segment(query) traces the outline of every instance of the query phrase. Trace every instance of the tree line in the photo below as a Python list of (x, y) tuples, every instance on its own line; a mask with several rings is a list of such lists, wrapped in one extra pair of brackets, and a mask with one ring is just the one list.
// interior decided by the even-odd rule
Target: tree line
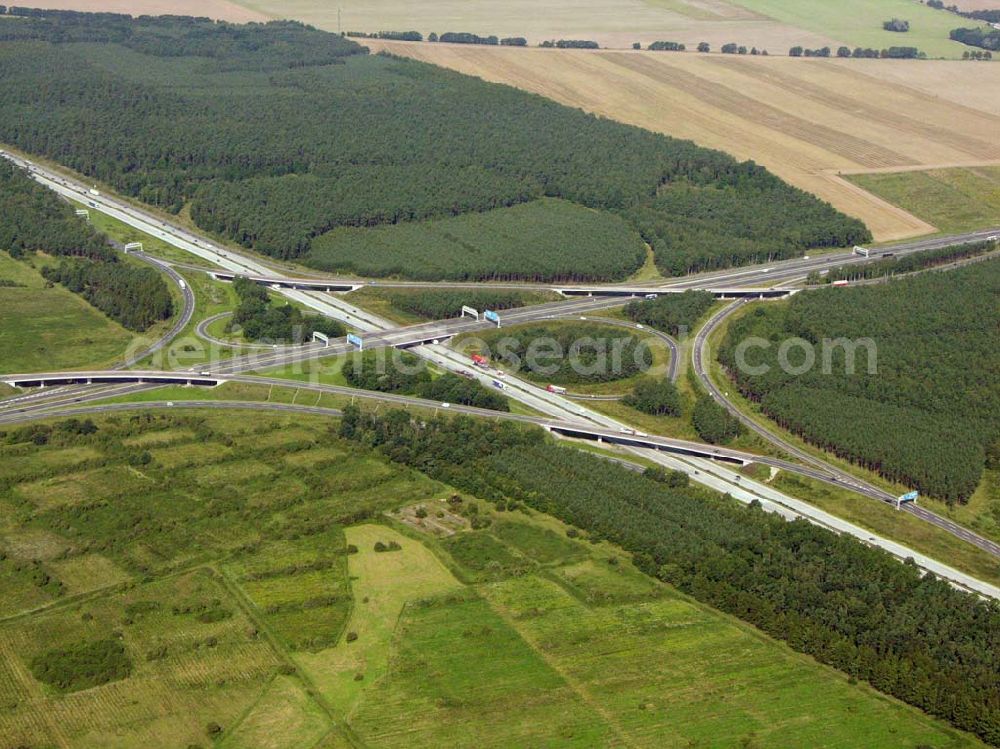
[(952, 40), (971, 46), (979, 47), (991, 52), (995, 52), (1000, 51), (1000, 30), (995, 29), (971, 28), (959, 28), (951, 31), (949, 35)]
[(646, 48), (651, 51), (686, 51), (686, 44), (668, 41), (656, 41), (651, 43)]
[(350, 38), (363, 38), (382, 39), (398, 41), (405, 41), (418, 42), (423, 41), (423, 35), (417, 31), (382, 31), (369, 33), (354, 31), (347, 31), (344, 35)]
[[(963, 53), (963, 59), (984, 60), (991, 60), (993, 51), (1000, 51), (1000, 30), (992, 28), (973, 27), (975, 28), (958, 28), (951, 31), (949, 35), (952, 40), (968, 45), (983, 48), (986, 52), (969, 52)], [(946, 10), (962, 17), (987, 23), (991, 25), (1000, 24), (1000, 9), (981, 9), (965, 11), (954, 5), (945, 6), (943, 0), (927, 0), (927, 5), (934, 8)]]
[(580, 451), (546, 443), (540, 431), (461, 418), (413, 418), (404, 410), (375, 415), (352, 406), (345, 409), (339, 435), (372, 446), (394, 460), (495, 503), (522, 503), (586, 531), (595, 540), (606, 539), (632, 552), (638, 568), (708, 604), (740, 618), (794, 648), (995, 744), (1000, 744), (1000, 612), (994, 603), (983, 601), (847, 535), (839, 535), (804, 521), (789, 522), (752, 504), (749, 508), (709, 491), (640, 475)]
[(121, 262), (96, 262), (75, 258), (62, 260), (57, 266), (44, 266), (40, 272), (49, 281), (60, 284), (70, 291), (81, 296), (89, 303), (129, 330), (144, 331), (156, 323), (170, 318), (173, 313), (173, 301), (168, 288), (159, 273), (151, 267), (138, 267)]
[(198, 226), (275, 257), (304, 257), (307, 263), (314, 238), (338, 227), (370, 227), (491, 210), (548, 196), (622, 214), (652, 244), (662, 268), (683, 271), (800, 252), (814, 243), (844, 245), (867, 240), (867, 229), (828, 205), (785, 184), (760, 167), (696, 145), (589, 115), (543, 98), (409, 60), (373, 55), (350, 39), (291, 22), (239, 25), (192, 18), (95, 15), (44, 11), (16, 19), (0, 15), (0, 40), (5, 42), (0, 64), (0, 138), (26, 151), (51, 157), (130, 196), (174, 213), (188, 205)]
[(545, 48), (572, 49), (599, 49), (600, 45), (596, 41), (590, 40), (562, 39), (557, 40), (546, 40), (540, 43), (539, 46)]
[[(781, 425), (835, 454), (928, 494), (952, 502), (966, 502), (981, 481), (986, 451), (1000, 439), (1000, 391), (995, 386), (995, 373), (1000, 370), (1000, 353), (995, 344), (1000, 318), (997, 290), (1000, 286), (1000, 260), (986, 260), (972, 266), (902, 278), (886, 284), (802, 292), (786, 303), (759, 306), (731, 323), (718, 355), (741, 391)], [(791, 370), (780, 363), (782, 341), (798, 338), (815, 358), (812, 368), (797, 369), (808, 357), (800, 345), (786, 354)], [(744, 367), (737, 357), (737, 346), (753, 337), (769, 343), (745, 350)]]
[(123, 262), (106, 237), (74, 214), (74, 209), (51, 191), (35, 183), (28, 175), (5, 160), (0, 160), (0, 248), (8, 251), (12, 257), (19, 258), (33, 251), (60, 258), (58, 264), (42, 266), (41, 274), (50, 282), (61, 284), (129, 330), (144, 331), (157, 322), (170, 318), (175, 308), (167, 283), (154, 269)]
[[(836, 56), (842, 58), (895, 59), (911, 59), (923, 58), (927, 55), (915, 47), (903, 46), (892, 46), (880, 49), (856, 47), (853, 51), (848, 46), (840, 46), (837, 51)], [(813, 57), (830, 58), (832, 50), (827, 46), (816, 49), (810, 49), (797, 45), (790, 48), (789, 57)]]

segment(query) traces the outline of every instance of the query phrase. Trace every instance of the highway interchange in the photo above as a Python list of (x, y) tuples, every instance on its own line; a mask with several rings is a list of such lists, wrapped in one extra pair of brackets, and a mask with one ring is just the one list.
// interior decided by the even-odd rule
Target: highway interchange
[[(3, 155), (31, 172), (36, 181), (214, 265), (215, 272), (253, 276), (288, 298), (346, 324), (362, 337), (365, 347), (407, 348), (442, 370), (465, 372), (490, 387), (494, 374), (471, 367), (468, 359), (442, 343), (457, 335), (484, 330), (493, 324), (468, 317), (401, 327), (320, 288), (325, 286), (355, 288), (364, 285), (393, 288), (506, 288), (559, 290), (567, 300), (506, 311), (500, 315), (504, 325), (588, 315), (619, 306), (633, 296), (676, 292), (694, 288), (714, 290), (720, 297), (751, 297), (787, 295), (808, 273), (869, 260), (849, 252), (837, 252), (772, 263), (768, 267), (728, 269), (650, 284), (623, 284), (612, 286), (561, 286), (529, 284), (422, 283), (290, 276), (275, 266), (208, 241), (126, 202), (94, 193), (78, 181), (13, 156)], [(746, 503), (757, 501), (766, 509), (791, 519), (801, 517), (882, 548), (901, 558), (912, 557), (920, 566), (980, 594), (1000, 599), (999, 589), (831, 515), (740, 474), (730, 463), (757, 462), (843, 486), (880, 501), (890, 501), (891, 495), (802, 451), (742, 414), (716, 389), (704, 369), (702, 358), (708, 335), (741, 301), (720, 311), (699, 333), (692, 351), (695, 374), (712, 394), (766, 440), (803, 464), (642, 434), (571, 399), (515, 377), (504, 378), (504, 394), (541, 414), (536, 417), (449, 406), (453, 412), (492, 418), (509, 418), (536, 424), (563, 436), (599, 439), (664, 467), (687, 472), (694, 480)], [(329, 343), (277, 348), (221, 360), (206, 370), (204, 364), (166, 374), (197, 379), (207, 370), (213, 378), (255, 384), (280, 385), (433, 409), (442, 405), (401, 396), (250, 375), (262, 369), (347, 353), (355, 348), (343, 339)], [(156, 404), (97, 404), (101, 401), (157, 388), (160, 382), (134, 382), (59, 386), (0, 401), (0, 424), (18, 423), (30, 419), (142, 407), (149, 408)], [(145, 350), (129, 356), (113, 373), (127, 378), (126, 370), (163, 351), (194, 317), (195, 296), (170, 263), (142, 253), (141, 261), (153, 263), (177, 283), (183, 294), (182, 309), (170, 331)], [(1000, 546), (919, 507), (906, 510), (1000, 558)], [(900, 244), (891, 249), (897, 255), (990, 238), (995, 230)], [(236, 404), (221, 400), (183, 402), (183, 406), (299, 410), (311, 407), (255, 402)], [(667, 337), (657, 334), (671, 350), (671, 378), (677, 377), (678, 345)], [(99, 380), (112, 374), (89, 373)], [(317, 413), (334, 414), (328, 409), (312, 409)]]

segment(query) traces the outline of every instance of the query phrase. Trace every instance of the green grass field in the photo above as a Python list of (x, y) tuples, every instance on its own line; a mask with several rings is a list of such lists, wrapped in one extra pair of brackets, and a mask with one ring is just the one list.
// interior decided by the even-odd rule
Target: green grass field
[(1000, 226), (1000, 166), (974, 167), (888, 173), (859, 174), (848, 177), (850, 181), (932, 224), (946, 234)]
[[(843, 0), (833, 3), (810, 0), (730, 0), (735, 4), (791, 25), (824, 35), (854, 48), (858, 46), (882, 49), (891, 46), (915, 46), (931, 57), (959, 58), (968, 47), (949, 39), (950, 30), (962, 26), (971, 27), (979, 24), (940, 10), (936, 10), (910, 0)], [(910, 21), (910, 31), (903, 33), (884, 31), (881, 24), (893, 18)]]
[(193, 254), (180, 249), (159, 238), (135, 228), (92, 207), (76, 201), (71, 201), (75, 207), (86, 209), (89, 213), (88, 220), (97, 229), (110, 237), (123, 244), (138, 242), (143, 243), (143, 251), (153, 256), (161, 259), (210, 268), (214, 267), (211, 263)]
[(5, 253), (0, 253), (0, 278), (24, 285), (19, 287), (0, 287), (0, 349), (4, 353), (0, 360), (0, 370), (7, 373), (102, 367), (111, 365), (122, 356), (137, 337), (92, 307), (80, 297), (59, 286), (49, 288), (39, 272), (26, 262), (15, 260)]
[[(690, 600), (635, 570), (626, 554), (607, 543), (568, 537), (568, 527), (542, 514), (501, 511), (330, 435), (328, 420), (312, 417), (210, 415), (182, 411), (100, 417), (96, 435), (76, 435), (56, 427), (45, 446), (16, 438), (0, 445), (0, 746), (106, 747), (188, 746), (275, 749), (424, 746), (847, 747), (976, 747), (978, 743), (795, 653), (742, 624)], [(42, 680), (39, 663), (59, 662), (61, 651), (109, 642), (122, 649), (126, 673), (99, 676), (97, 686), (59, 691)], [(479, 518), (484, 528), (437, 539), (383, 512), (416, 505)]]
[[(472, 557), (471, 568), (462, 564), (470, 555), (450, 556), (462, 576), (479, 577), (484, 557), (493, 556), (493, 580), (406, 604), (397, 626), (386, 676), (377, 688), (367, 688), (350, 724), (369, 746), (428, 746), (481, 744), (490, 747), (537, 745), (556, 746), (872, 746), (961, 745), (966, 741), (914, 716), (902, 719), (899, 706), (760, 637), (757, 633), (688, 600), (642, 576), (613, 548), (566, 540), (564, 527), (554, 543), (552, 521), (513, 515), (497, 521), (491, 531), (468, 533), (476, 548), (491, 550)], [(515, 568), (499, 565), (505, 545), (507, 558), (535, 559)], [(557, 546), (568, 557), (560, 563), (551, 554)], [(517, 539), (520, 548), (510, 547), (498, 537)]]

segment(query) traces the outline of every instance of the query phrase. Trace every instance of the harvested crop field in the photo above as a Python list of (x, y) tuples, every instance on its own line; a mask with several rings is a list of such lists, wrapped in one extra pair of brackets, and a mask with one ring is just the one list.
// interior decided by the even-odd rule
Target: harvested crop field
[(257, 11), (249, 9), (228, 0), (144, 0), (140, 4), (130, 0), (37, 0), (33, 2), (29, 1), (16, 3), (20, 6), (59, 10), (73, 10), (85, 12), (103, 12), (122, 13), (134, 15), (178, 15), (201, 16), (236, 22), (266, 21), (268, 17)]
[(818, 48), (836, 41), (827, 35), (799, 28), (762, 15), (737, 3), (724, 0), (552, 0), (541, 4), (527, 0), (510, 0), (504, 3), (470, 2), (466, 0), (439, 0), (417, 3), (404, 0), (366, 0), (362, 2), (331, 3), (314, 0), (246, 0), (243, 5), (267, 14), (297, 19), (329, 31), (348, 30), (371, 32), (387, 29), (396, 30), (415, 29), (425, 34), (431, 32), (466, 31), (486, 35), (525, 37), (532, 46), (546, 39), (590, 39), (598, 41), (602, 47), (629, 48), (636, 41), (646, 44), (667, 39), (694, 45), (706, 40), (715, 48), (732, 41), (785, 53), (794, 43)]
[[(876, 76), (887, 83), (907, 87), (937, 99), (1000, 116), (1000, 65), (990, 64), (984, 65), (962, 61), (934, 61), (928, 64), (914, 64), (908, 61), (852, 60), (836, 63), (868, 75)], [(988, 0), (994, 5), (1000, 5), (996, 0)]]
[(937, 228), (839, 177), (839, 173), (975, 165), (1000, 161), (1000, 113), (938, 98), (907, 82), (929, 74), (944, 79), (960, 76), (971, 89), (979, 70), (995, 66), (928, 61), (898, 65), (879, 60), (880, 66), (790, 58), (609, 51), (591, 52), (466, 47), (458, 45), (383, 43), (372, 45), (551, 97), (563, 103), (728, 152), (739, 158), (758, 161), (794, 185), (820, 196), (841, 210), (866, 222), (879, 242), (927, 234)]

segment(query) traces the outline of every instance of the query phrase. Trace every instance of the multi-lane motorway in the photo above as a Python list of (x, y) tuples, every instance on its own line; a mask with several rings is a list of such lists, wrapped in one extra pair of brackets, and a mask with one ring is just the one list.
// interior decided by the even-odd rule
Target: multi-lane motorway
[[(413, 352), (450, 371), (469, 370), (468, 360), (440, 343), (458, 334), (482, 330), (488, 323), (471, 319), (458, 319), (403, 328), (314, 287), (296, 288), (295, 278), (277, 270), (275, 265), (219, 246), (146, 211), (105, 195), (95, 194), (79, 182), (7, 155), (25, 168), (29, 167), (36, 180), (65, 196), (84, 203), (206, 261), (225, 272), (256, 277), (279, 287), (276, 291), (321, 313), (341, 320), (362, 336), (366, 346), (412, 347)], [(504, 381), (504, 393), (541, 413), (546, 429), (569, 436), (601, 437), (664, 466), (686, 471), (697, 481), (746, 502), (761, 501), (768, 510), (790, 517), (803, 517), (843, 533), (849, 533), (896, 554), (921, 558), (916, 553), (741, 475), (731, 468), (702, 456), (706, 449), (702, 444), (689, 455), (669, 441), (634, 434), (628, 426), (513, 376)], [(587, 296), (502, 313), (504, 324), (587, 314), (623, 304), (630, 295), (697, 288), (747, 292), (757, 295), (764, 287), (801, 280), (810, 272), (868, 260), (848, 252), (835, 252), (773, 263), (766, 267), (730, 269), (635, 287), (558, 287), (565, 294), (587, 295), (601, 292), (608, 296)], [(158, 387), (148, 382), (65, 387), (0, 402), (0, 421), (17, 421), (98, 406), (82, 405), (86, 402)], [(210, 367), (211, 377), (244, 380), (246, 372), (284, 364), (294, 360), (332, 355), (350, 350), (346, 341), (335, 341), (328, 347), (312, 343), (292, 350), (278, 349), (228, 359)], [(960, 242), (984, 240), (996, 232), (978, 232), (956, 237), (923, 240), (894, 246), (892, 250), (897, 256)], [(367, 283), (384, 287), (489, 288), (487, 284), (451, 283), (426, 284), (308, 277), (322, 286), (341, 282), (355, 286)], [(858, 489), (859, 481), (830, 473), (829, 467), (814, 458), (804, 466), (788, 463), (785, 468)], [(956, 583), (991, 596), (996, 590), (952, 571), (944, 575)], [(473, 369), (469, 371), (484, 384), (490, 385), (493, 374)], [(327, 387), (285, 381), (279, 381), (284, 386)], [(926, 560), (925, 568), (942, 567), (933, 560)], [(204, 365), (190, 369), (196, 380)], [(556, 288), (518, 284), (517, 288)], [(154, 350), (160, 349), (167, 342), (161, 338)], [(746, 456), (728, 456), (741, 461)], [(773, 461), (755, 456), (759, 462)]]

